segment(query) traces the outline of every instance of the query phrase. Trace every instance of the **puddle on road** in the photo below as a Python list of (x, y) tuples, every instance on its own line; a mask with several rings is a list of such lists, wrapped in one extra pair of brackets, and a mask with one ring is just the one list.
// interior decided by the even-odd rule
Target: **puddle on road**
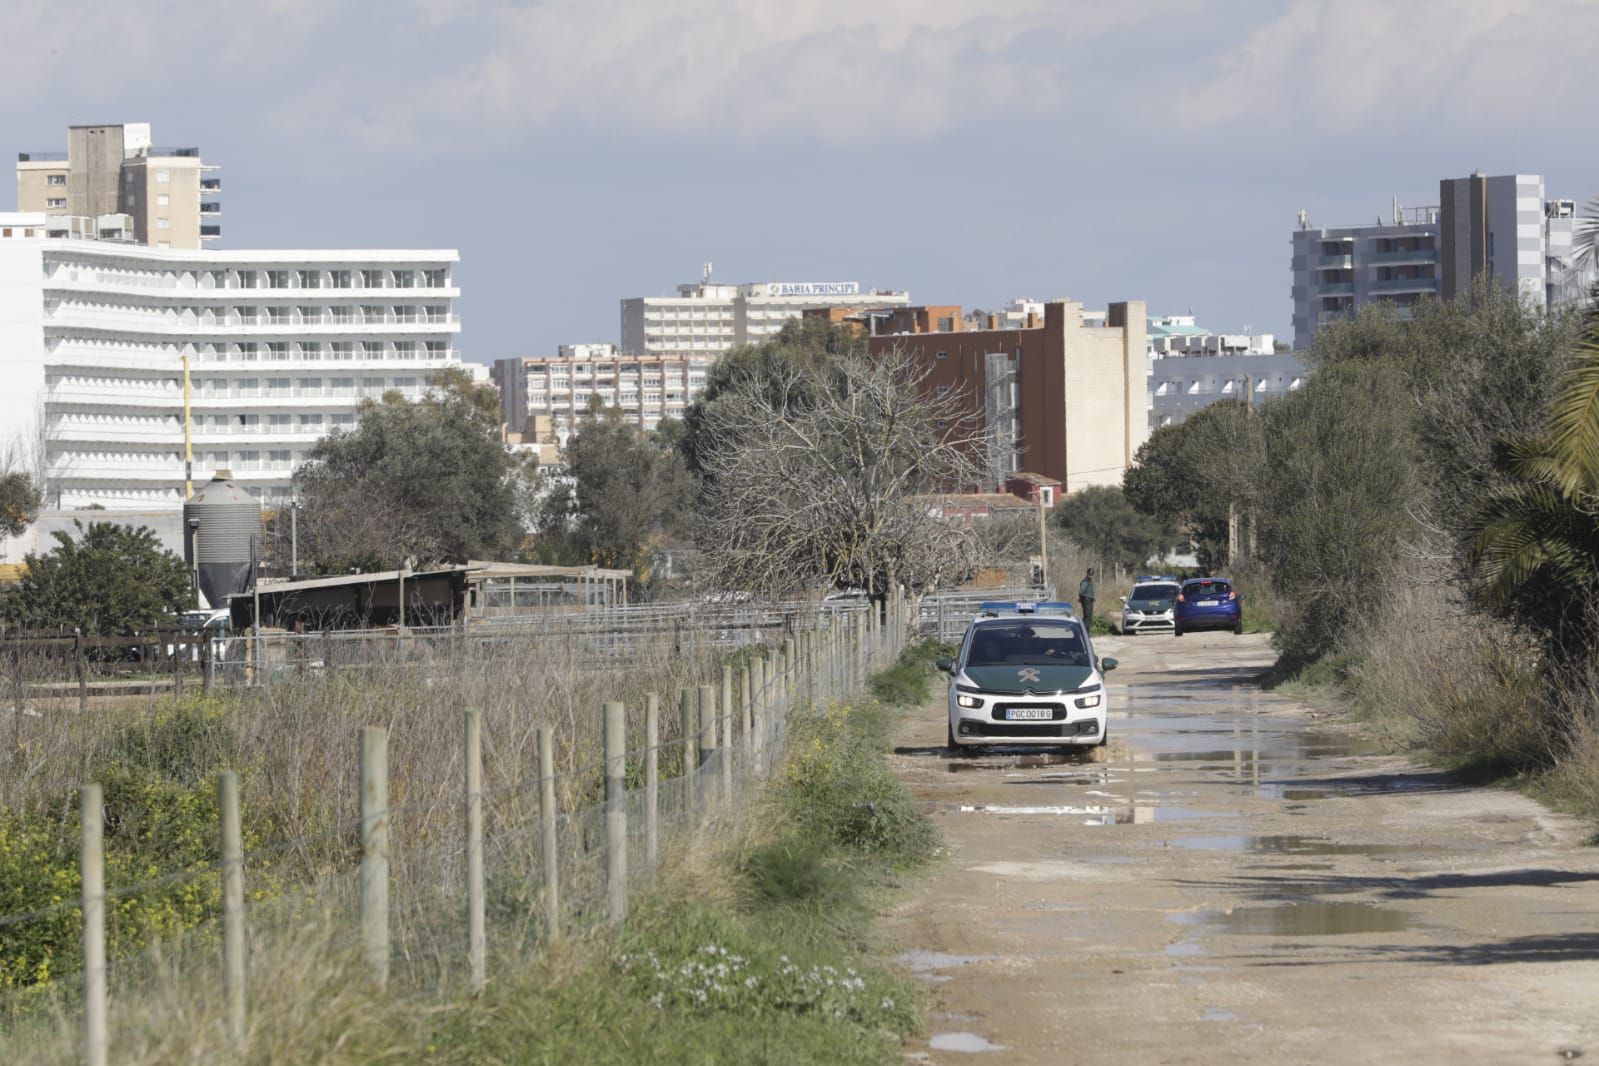
[(954, 1052), (975, 1053), (995, 1052), (1008, 1050), (1008, 1046), (991, 1043), (985, 1038), (977, 1034), (968, 1032), (954, 1032), (934, 1035), (929, 1041), (929, 1047), (934, 1050)]
[(1396, 932), (1411, 928), (1415, 917), (1409, 912), (1359, 902), (1328, 902), (1304, 901), (1277, 905), (1240, 907), (1231, 909), (1172, 915), (1172, 920), (1184, 924), (1198, 924), (1218, 932), (1235, 935), (1304, 936), (1322, 936)]
[(1205, 1022), (1230, 1022), (1239, 1020), (1239, 1015), (1230, 1011), (1218, 1008), (1208, 1008), (1201, 1014), (1201, 1020)]
[(1341, 789), (1316, 787), (1300, 787), (1279, 783), (1268, 783), (1249, 789), (1240, 790), (1247, 794), (1253, 794), (1261, 798), (1288, 801), (1308, 801), (1347, 797), (1349, 793)]
[(973, 963), (993, 960), (994, 956), (976, 955), (967, 956), (950, 954), (926, 949), (910, 949), (895, 957), (893, 961), (919, 975), (968, 965)]
[(1440, 850), (1435, 845), (1415, 844), (1374, 844), (1340, 843), (1321, 837), (1290, 835), (1216, 835), (1182, 837), (1173, 842), (1176, 846), (1191, 849), (1273, 854), (1327, 856), (1346, 855), (1373, 857), (1419, 855)]

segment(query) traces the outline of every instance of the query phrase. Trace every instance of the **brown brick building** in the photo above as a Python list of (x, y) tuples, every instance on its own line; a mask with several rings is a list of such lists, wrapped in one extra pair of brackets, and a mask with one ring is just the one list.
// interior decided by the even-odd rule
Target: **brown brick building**
[(961, 397), (991, 437), (984, 488), (999, 488), (1010, 474), (1025, 469), (1059, 481), (1065, 494), (1093, 485), (1118, 484), (1148, 434), (1147, 397), (1146, 309), (1143, 300), (1110, 304), (1104, 326), (1084, 325), (1080, 303), (1062, 300), (1046, 303), (1043, 321), (1030, 328), (964, 329), (959, 307), (900, 308), (861, 311), (847, 320), (867, 319), (877, 328), (865, 331), (873, 353), (903, 351), (929, 370), (927, 387)]

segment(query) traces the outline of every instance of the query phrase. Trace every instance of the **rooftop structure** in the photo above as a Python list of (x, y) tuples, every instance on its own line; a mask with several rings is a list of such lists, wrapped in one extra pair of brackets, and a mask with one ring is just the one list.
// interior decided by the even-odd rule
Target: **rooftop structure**
[(193, 250), (221, 235), (221, 181), (195, 147), (163, 147), (152, 143), (150, 123), (69, 126), (67, 151), (19, 152), (17, 167), (18, 211), (46, 213), (48, 236), (130, 242), (154, 247)]

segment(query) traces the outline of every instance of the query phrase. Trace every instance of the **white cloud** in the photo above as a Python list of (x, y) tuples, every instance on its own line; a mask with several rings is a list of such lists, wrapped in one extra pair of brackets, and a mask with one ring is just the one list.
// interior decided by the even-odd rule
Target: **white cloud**
[(1261, 131), (1291, 129), (1310, 134), (1368, 134), (1385, 139), (1411, 131), (1452, 134), (1497, 131), (1507, 124), (1570, 132), (1574, 116), (1591, 114), (1596, 98), (1591, 46), (1599, 36), (1599, 4), (1582, 0), (1296, 0), (1245, 38), (1236, 50), (1215, 60), (1214, 75), (1177, 103), (1178, 116), (1191, 131), (1245, 123)]

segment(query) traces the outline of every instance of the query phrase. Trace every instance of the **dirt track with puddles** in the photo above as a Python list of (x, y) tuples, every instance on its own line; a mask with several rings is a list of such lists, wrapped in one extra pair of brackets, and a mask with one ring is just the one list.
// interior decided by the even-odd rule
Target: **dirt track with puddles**
[(1266, 638), (1224, 634), (1101, 639), (1095, 650), (1116, 657), (1108, 752), (1081, 758), (1013, 748), (955, 757), (944, 750), (944, 694), (904, 722), (894, 764), (943, 832), (950, 854), (897, 908), (889, 923), (907, 971), (931, 985), (927, 1035), (906, 1047), (908, 1061), (1049, 1063), (1548, 1062), (1599, 1055), (1599, 850), (1584, 844), (1592, 829), (1507, 791), (1471, 788), (1391, 754), (1334, 718), (1260, 691), (1249, 681), (1273, 660)]

